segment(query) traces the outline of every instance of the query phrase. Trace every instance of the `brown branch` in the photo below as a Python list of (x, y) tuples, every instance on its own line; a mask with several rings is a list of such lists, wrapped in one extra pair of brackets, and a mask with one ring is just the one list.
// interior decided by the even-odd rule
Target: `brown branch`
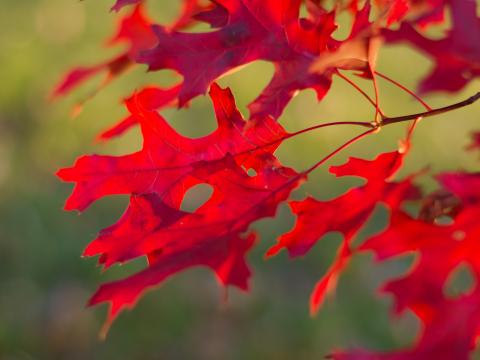
[(396, 117), (384, 117), (381, 124), (382, 126), (407, 121), (414, 120), (420, 118), (430, 117), (451, 111), (470, 105), (480, 99), (480, 91), (473, 96), (465, 100), (448, 106), (430, 110), (430, 111)]

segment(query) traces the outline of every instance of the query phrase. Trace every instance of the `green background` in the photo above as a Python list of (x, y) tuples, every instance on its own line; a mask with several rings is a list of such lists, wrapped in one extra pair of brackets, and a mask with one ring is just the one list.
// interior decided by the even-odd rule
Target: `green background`
[[(94, 259), (81, 259), (79, 255), (98, 230), (114, 222), (122, 212), (128, 197), (112, 197), (101, 200), (80, 216), (62, 211), (62, 206), (72, 187), (59, 181), (54, 175), (57, 169), (71, 165), (75, 158), (85, 153), (124, 154), (140, 149), (141, 137), (137, 128), (121, 138), (104, 144), (93, 141), (99, 131), (114, 123), (126, 113), (119, 101), (144, 84), (169, 84), (176, 78), (168, 72), (146, 74), (144, 66), (139, 66), (111, 84), (86, 104), (81, 114), (73, 119), (69, 115), (74, 104), (87, 96), (101, 79), (96, 78), (64, 100), (48, 102), (49, 92), (65, 71), (78, 64), (93, 64), (120, 52), (119, 48), (101, 48), (101, 42), (112, 34), (116, 15), (108, 12), (112, 1), (36, 0), (3, 0), (0, 15), (0, 250), (0, 359), (319, 359), (334, 349), (356, 347), (384, 350), (409, 346), (420, 326), (414, 316), (408, 313), (392, 321), (389, 312), (392, 298), (378, 295), (378, 287), (385, 279), (404, 273), (412, 259), (399, 259), (380, 265), (373, 264), (371, 255), (366, 254), (354, 260), (341, 279), (336, 293), (313, 319), (308, 315), (308, 300), (311, 290), (330, 262), (341, 239), (337, 233), (327, 236), (304, 258), (291, 262), (284, 253), (265, 262), (262, 255), (279, 234), (291, 228), (294, 221), (286, 205), (282, 206), (276, 218), (262, 221), (253, 226), (261, 233), (262, 241), (249, 256), (254, 272), (249, 294), (231, 289), (228, 304), (222, 301), (222, 293), (209, 271), (194, 269), (181, 274), (144, 297), (133, 311), (122, 314), (113, 326), (106, 341), (100, 341), (97, 335), (105, 315), (105, 308), (85, 309), (86, 301), (101, 282), (126, 276), (144, 266), (143, 259), (101, 273)], [(429, 166), (432, 173), (460, 168), (471, 170), (478, 168), (478, 156), (464, 152), (471, 131), (479, 128), (480, 105), (422, 121), (414, 137), (414, 145), (402, 175)], [(293, 131), (326, 121), (371, 121), (372, 107), (340, 79), (336, 78), (332, 90), (322, 103), (318, 104), (312, 91), (304, 91), (293, 100), (280, 120), (287, 130)], [(327, 171), (328, 165), (343, 163), (349, 155), (371, 158), (381, 152), (394, 149), (406, 130), (403, 124), (390, 127), (359, 142), (313, 173), (308, 183), (295, 193), (296, 199), (311, 194), (320, 199), (330, 199), (360, 181), (353, 179), (334, 179)], [(318, 131), (287, 141), (278, 151), (279, 159), (298, 170), (305, 169), (355, 134), (358, 129), (336, 127)], [(429, 61), (406, 46), (396, 46), (381, 50), (378, 69), (412, 88), (431, 66)], [(163, 111), (167, 120), (183, 134), (196, 137), (208, 134), (216, 127), (209, 97), (198, 97), (188, 109)], [(273, 65), (263, 62), (257, 62), (219, 81), (222, 86), (231, 86), (243, 113), (247, 115), (246, 106), (268, 82), (273, 72)], [(382, 107), (390, 115), (401, 115), (423, 110), (416, 102), (396, 88), (380, 81)], [(179, 1), (159, 1), (148, 6), (159, 23), (170, 22), (179, 10)], [(475, 81), (457, 95), (433, 95), (425, 98), (431, 106), (440, 106), (466, 98), (478, 90), (479, 82)], [(386, 212), (380, 209), (363, 234), (378, 231), (386, 222)], [(201, 188), (188, 194), (188, 207), (205, 201), (206, 191)], [(428, 190), (435, 184), (426, 179), (423, 183)], [(343, 30), (335, 35), (341, 39), (347, 31)], [(370, 92), (369, 84), (358, 80)]]

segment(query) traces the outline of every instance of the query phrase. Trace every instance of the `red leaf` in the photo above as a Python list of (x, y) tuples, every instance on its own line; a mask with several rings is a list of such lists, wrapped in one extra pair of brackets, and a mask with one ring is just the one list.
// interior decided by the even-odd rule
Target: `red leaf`
[(144, 14), (142, 7), (138, 5), (131, 14), (121, 19), (116, 35), (106, 43), (110, 46), (126, 42), (128, 49), (120, 55), (100, 64), (87, 67), (81, 67), (74, 69), (65, 76), (54, 89), (52, 96), (55, 97), (65, 95), (78, 86), (93, 76), (101, 72), (106, 72), (106, 76), (100, 87), (100, 88), (107, 84), (113, 78), (125, 71), (132, 63), (134, 58), (138, 55), (140, 51), (147, 49), (155, 45), (156, 39), (151, 29), (151, 25), (150, 21)]
[(191, 139), (178, 134), (158, 113), (142, 108), (140, 103), (134, 98), (127, 102), (130, 112), (141, 124), (144, 141), (143, 149), (136, 153), (119, 157), (93, 155), (83, 157), (77, 160), (74, 167), (60, 170), (58, 174), (63, 180), (78, 183), (64, 207), (68, 210), (83, 210), (94, 201), (106, 195), (121, 194), (141, 194), (155, 192), (170, 206), (177, 208), (181, 200), (181, 195), (191, 187), (205, 180), (200, 175), (209, 162), (221, 159), (228, 154), (234, 155), (238, 164), (248, 168), (256, 168), (261, 162), (262, 154), (271, 154), (287, 135), (281, 126), (271, 118), (266, 118), (260, 121), (245, 121), (236, 108), (232, 93), (228, 90), (221, 90), (215, 83), (210, 91), (218, 122), (218, 129), (206, 137), (195, 139)]
[(319, 201), (310, 197), (302, 201), (297, 201), (289, 203), (293, 212), (297, 217), (296, 225), (292, 231), (280, 237), (279, 243), (269, 250), (268, 255), (273, 255), (283, 248), (287, 248), (290, 256), (294, 257), (306, 254), (316, 242), (329, 232), (334, 231), (341, 232), (344, 237), (344, 244), (326, 277), (320, 281), (312, 298), (311, 308), (314, 313), (319, 308), (327, 290), (333, 290), (336, 279), (348, 262), (351, 254), (349, 249), (353, 238), (368, 219), (377, 205), (381, 203), (392, 209), (397, 209), (403, 201), (416, 196), (416, 190), (412, 185), (410, 179), (395, 183), (389, 181), (401, 165), (404, 155), (396, 151), (382, 154), (372, 161), (352, 158), (344, 165), (330, 168), (331, 172), (338, 176), (358, 176), (366, 179), (367, 183), (363, 186), (355, 188), (335, 199), (328, 201)]
[[(120, 18), (120, 22), (116, 34), (106, 44), (110, 46), (126, 43), (127, 49), (124, 53), (112, 59), (97, 65), (76, 68), (70, 71), (59, 83), (55, 88), (52, 94), (53, 97), (65, 95), (78, 86), (87, 80), (101, 72), (106, 72), (106, 75), (98, 90), (107, 84), (114, 78), (122, 73), (131, 65), (135, 62), (135, 58), (143, 51), (152, 47), (156, 44), (157, 40), (151, 27), (151, 21), (146, 15), (140, 0), (118, 0), (111, 10), (117, 11), (126, 5), (137, 4), (130, 15)], [(200, 4), (199, 0), (184, 0), (182, 11), (178, 19), (169, 28), (173, 30), (187, 28), (195, 19), (195, 15), (200, 12), (209, 8)]]
[(386, 18), (387, 26), (389, 26), (394, 23), (402, 20), (408, 14), (410, 7), (410, 0), (378, 0), (376, 1), (380, 8)]
[(403, 23), (398, 31), (385, 30), (384, 34), (387, 40), (392, 43), (403, 41), (408, 42), (433, 60), (435, 65), (429, 75), (421, 81), (419, 90), (424, 93), (436, 91), (444, 91), (455, 92), (460, 90), (476, 77), (480, 75), (478, 64), (480, 60), (480, 46), (478, 40), (480, 36), (480, 20), (476, 14), (476, 1), (454, 0), (449, 2), (452, 14), (453, 26), (448, 35), (439, 40), (432, 40), (418, 32), (408, 23)]
[(139, 4), (144, 0), (116, 0), (116, 1), (113, 7), (112, 8), (113, 11), (118, 11), (122, 9), (124, 7), (128, 5)]
[(101, 64), (96, 65), (89, 67), (79, 67), (72, 70), (64, 76), (64, 77), (57, 85), (53, 91), (51, 96), (53, 98), (66, 95), (92, 77), (102, 72), (106, 72), (106, 75), (101, 84), (98, 86), (97, 91), (109, 83), (113, 78), (122, 73), (131, 65), (131, 61), (127, 54), (123, 54), (118, 57)]
[[(175, 86), (167, 89), (163, 89), (152, 87), (146, 87), (126, 101), (128, 102), (137, 101), (142, 108), (149, 110), (159, 110), (165, 107), (175, 104), (180, 86)], [(130, 128), (138, 123), (138, 122), (134, 115), (129, 115), (118, 123), (102, 132), (98, 137), (101, 140), (106, 140), (121, 135)]]
[(339, 277), (348, 264), (352, 254), (348, 242), (344, 242), (340, 247), (334, 261), (327, 272), (315, 286), (310, 298), (310, 314), (312, 315), (316, 314), (322, 305), (327, 295), (335, 291)]
[[(144, 109), (135, 98), (127, 101), (130, 111), (140, 122), (144, 136), (144, 148), (139, 152), (121, 157), (91, 156), (80, 158), (74, 167), (60, 171), (59, 176), (64, 180), (78, 183), (65, 208), (81, 210), (100, 197), (111, 194), (132, 194), (130, 206), (118, 223), (104, 230), (86, 249), (84, 256), (102, 255), (98, 261), (106, 267), (141, 256), (149, 256), (150, 267), (130, 278), (102, 286), (90, 303), (111, 302), (111, 308), (107, 327), (121, 309), (132, 306), (146, 289), (159, 284), (169, 276), (193, 266), (203, 265), (212, 268), (225, 285), (230, 284), (245, 288), (249, 272), (242, 257), (254, 241), (252, 235), (245, 234), (251, 223), (261, 218), (273, 216), (278, 206), (306, 176), (279, 165), (272, 153), (287, 134), (279, 124), (271, 118), (246, 122), (238, 111), (230, 91), (221, 89), (214, 83), (211, 93), (219, 128), (205, 138), (191, 139), (179, 135), (157, 113)], [(200, 182), (213, 186), (213, 196), (194, 213), (186, 213), (178, 210), (187, 190)], [(245, 170), (254, 167), (256, 176), (249, 176)]]
[(480, 132), (476, 132), (472, 134), (473, 139), (471, 143), (467, 148), (469, 150), (480, 150)]
[(100, 262), (106, 266), (148, 254), (151, 263), (147, 269), (129, 278), (102, 286), (91, 300), (91, 304), (108, 301), (112, 305), (107, 323), (111, 322), (122, 308), (132, 305), (147, 288), (158, 285), (168, 277), (182, 270), (199, 265), (204, 265), (213, 269), (223, 285), (234, 285), (246, 290), (249, 273), (243, 258), (245, 253), (253, 243), (254, 235), (242, 235), (249, 227), (251, 223), (261, 218), (274, 216), (279, 203), (285, 200), (293, 189), (297, 187), (302, 177), (290, 169), (275, 166), (275, 162), (266, 166), (254, 177), (249, 176), (233, 162), (227, 165), (228, 159), (221, 159), (223, 169), (208, 179), (214, 190), (212, 197), (194, 213), (185, 213), (171, 208), (162, 202), (158, 195), (133, 196), (128, 210), (117, 224), (104, 230), (86, 249), (84, 255), (90, 256), (100, 254)]
[(180, 14), (175, 21), (170, 27), (170, 29), (175, 30), (185, 29), (186, 28), (193, 24), (195, 20), (202, 21), (212, 24), (213, 19), (209, 18), (199, 18), (197, 15), (200, 13), (207, 11), (211, 11), (219, 7), (212, 5), (213, 6), (204, 5), (201, 0), (183, 0), (183, 4), (182, 9)]
[(363, 186), (355, 188), (335, 199), (328, 201), (319, 201), (310, 197), (302, 201), (295, 201), (290, 204), (293, 212), (297, 215), (297, 222), (294, 229), (281, 237), (278, 244), (269, 250), (269, 255), (273, 255), (284, 247), (288, 249), (289, 253), (292, 257), (304, 255), (325, 234), (332, 231), (339, 231), (349, 240), (365, 222), (373, 211), (379, 201), (393, 207), (398, 207), (402, 200), (414, 190), (409, 180), (398, 183), (391, 183), (386, 181), (395, 173), (402, 163), (403, 155), (396, 151), (389, 153), (382, 154), (372, 161), (352, 158), (344, 165), (330, 168), (330, 172), (338, 176), (358, 176), (366, 179), (367, 183)]
[(474, 340), (478, 332), (478, 326), (480, 322), (480, 307), (478, 306), (480, 299), (480, 293), (478, 290), (473, 293), (455, 301), (444, 301), (438, 304), (437, 310), (429, 322), (428, 326), (423, 330), (421, 338), (411, 350), (401, 350), (389, 353), (376, 353), (363, 350), (356, 350), (346, 353), (339, 352), (329, 357), (337, 360), (423, 360), (428, 359), (449, 360), (453, 359), (457, 360), (466, 360), (471, 359), (469, 355), (473, 349), (474, 345)]
[[(480, 273), (480, 264), (478, 260), (480, 227), (478, 221), (478, 214), (480, 210), (480, 194), (477, 188), (470, 187), (478, 182), (478, 175), (454, 174), (441, 175), (440, 180), (444, 186), (462, 200), (462, 209), (454, 216), (452, 225), (437, 225), (418, 220), (400, 211), (393, 212), (389, 227), (383, 232), (369, 239), (362, 245), (361, 250), (373, 250), (378, 261), (382, 261), (397, 256), (413, 253), (417, 254), (417, 260), (405, 277), (391, 281), (384, 287), (385, 291), (393, 293), (396, 299), (395, 312), (401, 312), (408, 308), (418, 315), (424, 325), (424, 330), (412, 350), (395, 352), (376, 356), (380, 359), (468, 359), (480, 327), (480, 311), (478, 305), (480, 298), (480, 289), (478, 285), (478, 277)], [(460, 264), (467, 264), (472, 269), (477, 281), (473, 293), (461, 295), (458, 299), (448, 299), (444, 292), (444, 286), (449, 276)], [(346, 359), (367, 358), (368, 353), (338, 355), (337, 359)]]
[(213, 28), (217, 28), (225, 26), (228, 22), (229, 14), (227, 10), (223, 7), (219, 5), (216, 5), (209, 9), (204, 9), (200, 11), (193, 15), (195, 19), (202, 22), (207, 23)]
[(286, 0), (281, 2), (270, 0), (223, 0), (216, 3), (229, 13), (228, 22), (213, 32), (192, 34), (173, 31), (158, 25), (154, 27), (159, 44), (153, 49), (145, 52), (138, 58), (139, 62), (148, 64), (150, 70), (171, 69), (181, 74), (184, 80), (179, 97), (180, 105), (196, 96), (205, 92), (213, 81), (228, 72), (256, 60), (266, 60), (275, 64), (275, 74), (260, 96), (249, 105), (252, 117), (270, 115), (278, 118), (292, 97), (300, 90), (311, 88), (315, 90), (319, 99), (325, 95), (330, 87), (333, 70), (330, 66), (321, 72), (312, 72), (310, 69), (316, 58), (328, 49), (333, 51), (340, 43), (331, 38), (331, 34), (335, 29), (334, 14), (319, 11), (314, 19), (299, 19), (300, 0)]

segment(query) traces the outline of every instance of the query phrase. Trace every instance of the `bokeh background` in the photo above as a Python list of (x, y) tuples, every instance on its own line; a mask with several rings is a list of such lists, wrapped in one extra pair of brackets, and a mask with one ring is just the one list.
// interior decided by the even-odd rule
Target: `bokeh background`
[[(141, 65), (114, 82), (88, 102), (76, 119), (69, 115), (74, 104), (89, 95), (99, 82), (98, 78), (82, 87), (71, 96), (56, 102), (48, 101), (49, 92), (65, 71), (78, 64), (93, 64), (117, 53), (119, 49), (99, 46), (114, 32), (116, 15), (108, 12), (112, 1), (36, 0), (3, 0), (0, 15), (0, 224), (0, 359), (319, 359), (334, 349), (359, 346), (379, 350), (388, 350), (411, 343), (420, 325), (411, 313), (390, 321), (391, 297), (378, 295), (378, 288), (384, 279), (400, 275), (413, 259), (400, 259), (376, 266), (368, 254), (355, 259), (341, 279), (336, 293), (313, 319), (308, 315), (308, 297), (315, 283), (326, 270), (341, 239), (337, 233), (327, 236), (304, 258), (291, 262), (284, 253), (265, 262), (262, 255), (279, 234), (291, 228), (294, 221), (287, 207), (282, 206), (276, 219), (261, 221), (254, 226), (261, 233), (262, 241), (249, 256), (254, 272), (249, 295), (231, 289), (228, 304), (222, 301), (223, 294), (208, 271), (197, 269), (183, 273), (143, 298), (134, 310), (120, 315), (104, 342), (97, 339), (106, 308), (86, 309), (85, 305), (89, 297), (101, 282), (122, 277), (144, 266), (143, 259), (101, 273), (94, 259), (81, 259), (79, 255), (98, 230), (114, 222), (127, 204), (127, 197), (113, 197), (101, 200), (81, 215), (63, 212), (62, 207), (72, 185), (61, 183), (54, 175), (57, 169), (72, 164), (75, 158), (85, 153), (125, 154), (140, 149), (141, 139), (138, 128), (109, 143), (94, 142), (97, 133), (126, 114), (119, 101), (144, 84), (170, 84), (176, 76), (167, 72), (147, 74)], [(480, 129), (480, 105), (422, 121), (415, 135), (414, 146), (402, 174), (429, 166), (432, 172), (461, 168), (471, 170), (478, 168), (478, 156), (464, 152), (471, 130)], [(336, 79), (328, 97), (318, 105), (312, 91), (304, 91), (294, 99), (279, 122), (292, 132), (324, 121), (371, 120), (372, 108), (342, 80)], [(352, 136), (355, 130), (341, 127), (317, 131), (289, 141), (279, 149), (278, 155), (283, 162), (299, 170), (304, 169)], [(413, 89), (431, 65), (428, 60), (404, 45), (381, 50), (378, 69)], [(246, 104), (254, 98), (270, 79), (273, 69), (269, 63), (258, 62), (220, 80), (220, 85), (232, 87), (240, 108), (246, 116)], [(162, 114), (183, 134), (195, 137), (207, 134), (216, 126), (208, 96), (193, 101), (189, 110), (166, 110)], [(389, 127), (349, 148), (326, 165), (341, 164), (350, 154), (371, 158), (380, 152), (394, 149), (405, 130), (405, 124)], [(325, 166), (316, 171), (294, 197), (301, 198), (307, 193), (322, 199), (333, 198), (360, 181), (353, 179), (334, 180)], [(410, 96), (381, 81), (382, 105), (388, 114), (399, 115), (423, 110)], [(149, 10), (157, 21), (163, 23), (171, 21), (179, 11), (179, 1), (150, 1)], [(465, 98), (478, 91), (480, 83), (476, 80), (456, 96), (441, 94), (425, 97), (431, 106), (439, 106)], [(201, 187), (189, 193), (186, 206), (196, 207), (207, 198), (209, 192)], [(378, 231), (386, 222), (385, 210), (380, 209), (362, 234)], [(451, 291), (460, 291), (467, 280), (460, 279)], [(429, 190), (435, 185), (430, 179), (422, 183)], [(340, 39), (347, 31), (340, 30), (336, 35)], [(430, 34), (438, 37), (441, 29)]]

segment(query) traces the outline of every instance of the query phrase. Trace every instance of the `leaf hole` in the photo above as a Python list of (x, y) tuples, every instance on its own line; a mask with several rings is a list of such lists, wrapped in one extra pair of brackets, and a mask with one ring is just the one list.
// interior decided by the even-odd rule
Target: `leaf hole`
[[(211, 100), (207, 96), (199, 97), (193, 101), (187, 106), (180, 109), (174, 108), (163, 109), (162, 114), (171, 126), (181, 135), (192, 139), (201, 138), (210, 134), (215, 131), (218, 127), (215, 117), (211, 108)], [(200, 117), (203, 121), (197, 121)], [(198, 116), (192, 116), (192, 114), (196, 114)]]
[(445, 215), (442, 215), (435, 218), (434, 222), (436, 225), (443, 226), (448, 226), (453, 224), (454, 223), (453, 219), (449, 216)]
[(180, 209), (187, 212), (194, 212), (208, 201), (211, 197), (213, 193), (213, 187), (207, 184), (201, 184), (194, 186), (187, 191), (183, 199)]
[(469, 80), (473, 78), (473, 74), (472, 71), (466, 70), (461, 73), (461, 74), (464, 79)]
[(465, 239), (466, 235), (466, 233), (464, 231), (460, 230), (455, 230), (457, 231), (453, 232), (452, 237), (454, 240), (461, 241)]
[(474, 288), (476, 284), (476, 279), (474, 274), (469, 264), (465, 263), (461, 263), (450, 273), (445, 283), (444, 288), (444, 293), (447, 298), (454, 299), (459, 298), (460, 296), (469, 294)]
[(247, 170), (247, 174), (251, 177), (253, 177), (257, 176), (257, 173), (255, 169), (251, 168)]

